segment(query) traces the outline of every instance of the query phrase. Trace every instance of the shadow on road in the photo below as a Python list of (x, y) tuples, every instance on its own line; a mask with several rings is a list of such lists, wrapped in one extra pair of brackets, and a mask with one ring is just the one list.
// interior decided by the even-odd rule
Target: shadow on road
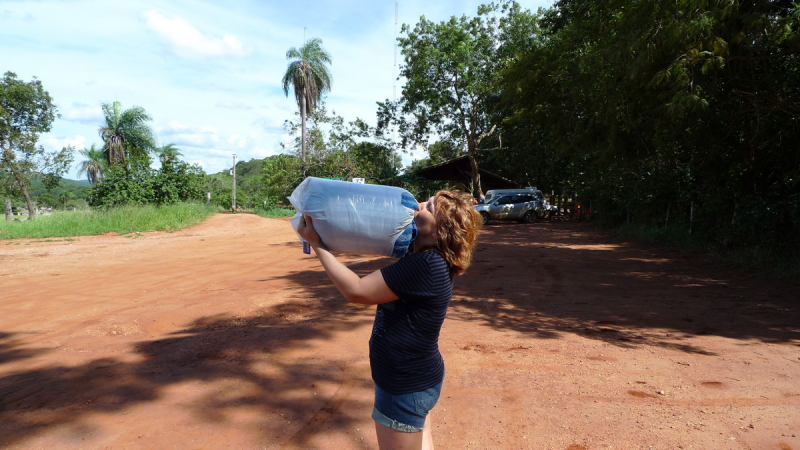
[[(333, 431), (352, 438), (350, 449), (365, 446), (351, 430), (370, 405), (347, 394), (349, 390), (371, 388), (368, 376), (352, 373), (350, 361), (337, 361), (335, 354), (297, 360), (285, 353), (306, 348), (315, 340), (332, 340), (335, 334), (372, 323), (372, 308), (347, 307), (321, 268), (288, 273), (284, 278), (296, 287), (284, 302), (247, 317), (202, 317), (171, 336), (138, 343), (129, 351), (140, 358), (136, 363), (114, 358), (99, 359), (76, 366), (45, 367), (11, 373), (0, 378), (0, 448), (21, 442), (43, 430), (58, 426), (72, 427), (76, 436), (92, 431), (84, 428), (85, 419), (97, 413), (118, 412), (162, 397), (168, 387), (191, 381), (210, 382), (224, 380), (241, 384), (231, 392), (212, 393), (182, 406), (209, 423), (224, 423), (228, 414), (245, 407), (269, 412), (258, 426), (265, 445), (281, 442), (298, 448), (309, 448), (311, 438)], [(514, 330), (540, 339), (557, 339), (570, 332), (624, 347), (651, 345), (697, 354), (712, 354), (691, 341), (694, 336), (711, 335), (773, 343), (787, 343), (800, 341), (800, 312), (792, 299), (797, 287), (777, 284), (677, 252), (614, 240), (582, 223), (539, 223), (531, 225), (505, 224), (485, 227), (472, 269), (457, 279), (449, 320), (477, 323), (498, 330)], [(18, 348), (15, 335), (0, 332), (0, 364), (29, 358), (41, 351)], [(390, 259), (364, 258), (348, 265), (362, 275), (390, 263)], [(309, 388), (326, 384), (343, 386), (341, 395), (308, 396)], [(269, 419), (279, 415), (304, 422), (300, 429)]]
[[(261, 430), (264, 446), (279, 443), (296, 448), (313, 448), (309, 442), (318, 434), (332, 432), (352, 437), (350, 448), (364, 448), (364, 443), (353, 432), (355, 423), (371, 410), (371, 406), (348, 395), (354, 389), (372, 389), (371, 381), (361, 373), (354, 373), (351, 361), (338, 361), (335, 356), (297, 359), (284, 353), (308, 347), (312, 341), (333, 339), (333, 334), (371, 323), (369, 311), (347, 309), (322, 271), (293, 274), (306, 286), (285, 302), (248, 317), (202, 317), (178, 332), (160, 339), (140, 342), (129, 351), (142, 357), (141, 361), (132, 363), (115, 358), (98, 359), (78, 366), (45, 367), (13, 373), (0, 378), (0, 447), (7, 447), (53, 427), (66, 425), (80, 443), (81, 435), (92, 435), (84, 419), (99, 413), (117, 412), (160, 399), (168, 387), (191, 381), (234, 383), (237, 387), (227, 392), (215, 392), (181, 406), (190, 410), (193, 416), (214, 424), (225, 423), (229, 415), (246, 408), (264, 411), (264, 420), (256, 426)], [(0, 332), (0, 362), (32, 356), (15, 348), (12, 335)], [(341, 386), (333, 396), (311, 395), (315, 387)], [(285, 421), (274, 421), (277, 415), (295, 424), (294, 428)]]
[(514, 330), (542, 338), (556, 338), (565, 333), (575, 333), (622, 347), (632, 347), (646, 344), (692, 353), (711, 354), (705, 350), (692, 344), (691, 336), (714, 335), (743, 340), (754, 340), (771, 343), (800, 342), (800, 306), (794, 300), (798, 287), (745, 273), (740, 269), (722, 267), (718, 263), (663, 247), (642, 245), (615, 239), (582, 223), (539, 223), (532, 225), (505, 223), (484, 227), (474, 262), (467, 275), (457, 280), (450, 319), (478, 322), (497, 329)]

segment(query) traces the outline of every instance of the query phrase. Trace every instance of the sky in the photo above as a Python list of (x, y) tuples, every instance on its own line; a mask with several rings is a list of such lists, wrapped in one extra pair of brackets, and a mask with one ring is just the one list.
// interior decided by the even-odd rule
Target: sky
[[(225, 2), (190, 0), (120, 2), (104, 0), (0, 0), (0, 74), (10, 71), (26, 82), (36, 77), (52, 97), (62, 117), (55, 119), (51, 132), (41, 136), (39, 142), (47, 151), (56, 151), (69, 144), (79, 149), (102, 144), (97, 130), (103, 123), (101, 104), (119, 101), (123, 108), (142, 106), (151, 117), (158, 145), (176, 144), (187, 162), (200, 164), (208, 174), (231, 168), (234, 153), (238, 162), (259, 159), (284, 152), (280, 144), (291, 141), (283, 126), (285, 120), (295, 120), (297, 105), (292, 91), (287, 98), (280, 83), (288, 65), (287, 49), (302, 46), (304, 39), (320, 38), (331, 57), (332, 90), (324, 98), (327, 109), (350, 121), (360, 118), (375, 126), (377, 103), (400, 95), (403, 81), (395, 80), (402, 57), (394, 46), (402, 24), (416, 25), (421, 15), (436, 22), (463, 15), (475, 16), (479, 5), (489, 1), (471, 0), (296, 0), (288, 3), (265, 0), (229, 0)], [(551, 6), (552, 0), (517, 0), (530, 11)], [(404, 165), (425, 156), (424, 151), (414, 150), (402, 155)], [(77, 165), (83, 158), (76, 152), (76, 162), (64, 178), (79, 179)]]

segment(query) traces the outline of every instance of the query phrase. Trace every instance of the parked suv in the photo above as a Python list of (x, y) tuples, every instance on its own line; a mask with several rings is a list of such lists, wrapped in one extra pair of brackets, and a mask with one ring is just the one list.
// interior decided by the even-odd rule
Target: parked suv
[(476, 211), (480, 213), (483, 219), (484, 224), (491, 220), (519, 220), (526, 223), (533, 223), (539, 218), (546, 218), (547, 210), (545, 207), (545, 200), (542, 192), (534, 188), (526, 189), (512, 189), (488, 191), (489, 199), (483, 204), (475, 205)]

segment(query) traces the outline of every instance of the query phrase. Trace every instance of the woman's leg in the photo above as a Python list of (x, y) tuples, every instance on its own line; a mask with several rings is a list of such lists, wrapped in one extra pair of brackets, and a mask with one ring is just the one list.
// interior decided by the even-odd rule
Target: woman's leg
[(423, 436), (424, 431), (412, 433), (398, 431), (375, 422), (376, 432), (380, 450), (418, 450), (422, 448)]
[(434, 445), (432, 435), (432, 424), (431, 415), (430, 412), (426, 418), (425, 425), (422, 434), (423, 434), (422, 439), (422, 450), (434, 450)]

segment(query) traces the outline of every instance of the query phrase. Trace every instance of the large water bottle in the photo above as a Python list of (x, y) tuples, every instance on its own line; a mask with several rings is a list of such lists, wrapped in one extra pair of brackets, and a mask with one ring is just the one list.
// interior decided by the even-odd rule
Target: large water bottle
[(290, 221), (295, 231), (299, 228), (303, 214), (311, 216), (314, 228), (327, 248), (333, 251), (348, 253), (370, 254), (397, 257), (405, 256), (416, 235), (416, 226), (413, 220), (418, 203), (409, 192), (401, 188), (381, 185), (370, 185), (308, 177), (296, 188), (288, 199), (298, 212)]

